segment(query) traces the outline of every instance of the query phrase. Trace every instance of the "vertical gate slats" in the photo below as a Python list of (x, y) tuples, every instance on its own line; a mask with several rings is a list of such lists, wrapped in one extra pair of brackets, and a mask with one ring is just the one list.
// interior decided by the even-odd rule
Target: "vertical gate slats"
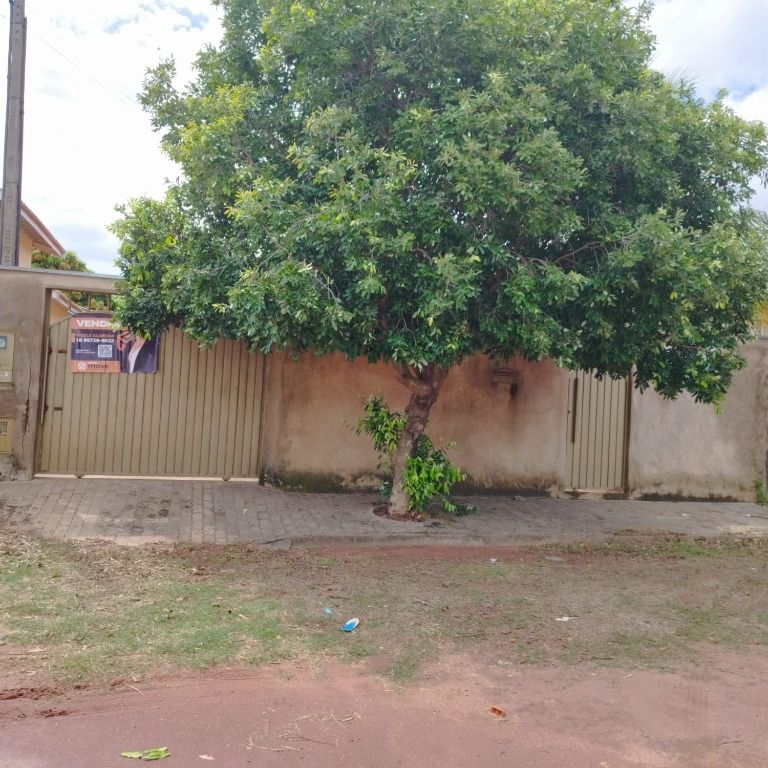
[(184, 335), (183, 340), (187, 347), (187, 353), (190, 361), (186, 383), (187, 393), (187, 403), (185, 417), (185, 426), (184, 441), (181, 447), (181, 467), (180, 474), (190, 477), (193, 473), (192, 466), (192, 448), (197, 438), (196, 414), (198, 394), (197, 389), (197, 374), (199, 366), (193, 363), (197, 356), (194, 342)]
[(223, 370), (225, 358), (225, 344), (217, 344), (214, 350), (214, 372), (212, 393), (206, 393), (212, 398), (211, 409), (211, 425), (210, 432), (205, 436), (210, 442), (206, 472), (213, 475), (218, 475), (221, 435), (222, 393)]
[(75, 471), (79, 473), (85, 465), (85, 447), (87, 439), (89, 407), (90, 403), (91, 376), (81, 375), (76, 377), (73, 388), (73, 401), (84, 405), (79, 410), (79, 416), (76, 420), (73, 417), (74, 449), (73, 465)]
[(628, 404), (626, 380), (613, 380), (604, 376), (602, 381), (589, 372), (580, 371), (572, 375), (569, 391), (567, 434), (566, 464), (570, 488), (585, 490), (620, 490), (624, 487), (626, 456), (626, 411)]
[(239, 438), (240, 452), (240, 464), (237, 468), (238, 473), (247, 474), (250, 464), (250, 448), (252, 437), (252, 418), (254, 403), (258, 396), (257, 388), (253, 385), (254, 380), (253, 369), (256, 356), (246, 353), (243, 362), (242, 370), (243, 378), (243, 390), (250, 394), (245, 399), (242, 423), (242, 431)]
[(69, 320), (50, 328), (51, 351), (46, 382), (46, 405), (41, 432), (39, 471), (54, 473), (211, 476), (253, 476), (258, 466), (262, 357), (249, 352), (243, 344), (223, 340), (205, 351), (176, 328), (168, 331), (161, 341), (158, 374), (75, 374), (69, 370)]
[(241, 390), (246, 393), (243, 412), (243, 417), (241, 421), (241, 428), (238, 435), (238, 454), (241, 460), (235, 470), (241, 476), (247, 475), (250, 462), (250, 453), (249, 449), (252, 430), (251, 424), (254, 402), (258, 396), (256, 389), (253, 385), (252, 370), (256, 357), (245, 350), (242, 354), (241, 375)]
[(115, 474), (121, 474), (125, 442), (126, 420), (127, 415), (126, 410), (127, 377), (115, 374), (110, 374), (110, 376), (116, 376), (117, 381), (116, 394), (116, 406), (113, 461), (112, 468)]
[(592, 377), (589, 378), (590, 401), (589, 399), (587, 430), (588, 437), (586, 474), (586, 478), (587, 487), (594, 487), (595, 481), (595, 473), (597, 462), (596, 452), (595, 450), (596, 444), (597, 428), (596, 417), (598, 409), (598, 405), (597, 401), (599, 393), (598, 381)]
[(614, 387), (617, 382), (611, 381), (611, 385), (612, 389), (608, 404), (608, 420), (610, 428), (606, 430), (607, 450), (606, 473), (606, 487), (615, 487), (615, 473), (616, 459), (614, 455), (617, 446), (616, 437), (616, 419), (618, 412), (618, 399), (615, 395), (615, 391)]
[(107, 403), (109, 391), (107, 387), (102, 386), (95, 388), (93, 401), (90, 407), (95, 411), (94, 418), (94, 431), (89, 437), (89, 449), (86, 465), (94, 467), (96, 472), (104, 472), (105, 437), (106, 431), (100, 428), (100, 418), (107, 415)]
[(192, 475), (199, 475), (203, 452), (203, 441), (205, 418), (205, 398), (204, 394), (208, 385), (209, 369), (211, 365), (211, 352), (207, 348), (200, 351), (200, 370), (197, 377), (197, 390), (195, 398), (195, 439), (192, 448)]
[(230, 376), (225, 376), (223, 371), (231, 372), (232, 362), (232, 351), (230, 342), (225, 342), (223, 346), (223, 356), (221, 390), (219, 416), (219, 440), (214, 473), (218, 476), (225, 476), (227, 472), (226, 467), (228, 444), (229, 411), (228, 407), (232, 384)]
[(226, 438), (224, 455), (225, 459), (222, 476), (232, 476), (235, 472), (234, 468), (236, 447), (237, 419), (237, 403), (239, 399), (239, 387), (240, 357), (238, 347), (232, 342), (227, 342), (230, 348), (231, 362), (228, 368), (230, 375), (228, 380), (227, 403)]
[(61, 347), (59, 341), (59, 328), (57, 324), (49, 329), (49, 339), (47, 371), (46, 390), (45, 396), (41, 458), (41, 465), (47, 472), (52, 463), (54, 422), (61, 420), (61, 412), (54, 409), (60, 406), (63, 398), (63, 374), (62, 367), (59, 361), (60, 349), (66, 349), (66, 347)]
[(166, 334), (167, 344), (161, 345), (163, 349), (163, 361), (165, 365), (160, 396), (160, 406), (158, 432), (158, 447), (156, 463), (158, 474), (167, 474), (167, 461), (169, 446), (168, 442), (169, 424), (169, 414), (171, 398), (172, 378), (172, 370), (174, 353), (171, 334)]
[(130, 377), (131, 381), (135, 382), (134, 391), (134, 408), (132, 413), (131, 424), (132, 437), (130, 458), (127, 473), (133, 475), (138, 475), (140, 472), (140, 459), (142, 451), (145, 449), (144, 442), (144, 432), (142, 428), (143, 415), (146, 404), (146, 386), (148, 375), (134, 375)]
[(597, 453), (596, 487), (609, 487), (609, 482), (607, 470), (608, 458), (607, 437), (610, 432), (610, 407), (613, 381), (605, 378), (602, 382), (598, 382), (598, 388), (600, 392), (597, 419)]
[[(72, 419), (72, 414), (74, 399), (74, 376), (68, 371), (69, 359), (69, 354), (65, 353), (58, 356), (58, 362), (63, 366), (65, 387), (61, 407), (59, 425), (60, 429), (56, 437), (56, 443), (58, 461), (56, 465), (64, 472), (70, 472), (74, 471), (71, 458), (71, 453), (73, 446), (71, 438), (73, 432)], [(63, 323), (63, 333), (60, 342), (62, 349), (68, 349), (68, 323)], [(52, 467), (51, 471), (56, 471)]]
[[(241, 412), (237, 409), (233, 409), (238, 414), (233, 435), (233, 451), (232, 466), (230, 471), (233, 476), (237, 476), (242, 475), (243, 471), (242, 467), (244, 448), (243, 438), (247, 430), (246, 416), (245, 409)], [(242, 347), (236, 348), (238, 360), (237, 395), (237, 401), (240, 402), (248, 398), (244, 398), (247, 388), (248, 359)]]
[(213, 395), (215, 372), (217, 365), (217, 351), (215, 347), (205, 351), (206, 359), (206, 375), (202, 393), (203, 401), (203, 417), (198, 429), (200, 445), (200, 457), (198, 475), (205, 475), (209, 471), (207, 459), (211, 451), (213, 422)]
[(262, 422), (262, 405), (264, 397), (264, 376), (266, 361), (265, 357), (261, 354), (248, 356), (252, 363), (254, 372), (253, 387), (255, 394), (253, 398), (253, 407), (251, 419), (251, 438), (249, 444), (249, 450), (247, 471), (250, 476), (256, 476), (260, 470), (260, 456), (261, 436), (263, 427)]
[(152, 394), (152, 404), (148, 408), (150, 412), (150, 425), (147, 429), (149, 442), (144, 454), (148, 457), (146, 468), (142, 474), (161, 474), (158, 470), (160, 451), (160, 432), (159, 427), (165, 366), (167, 363), (166, 334), (162, 339), (160, 343), (158, 366), (159, 372), (153, 375)]
[(137, 475), (149, 474), (149, 469), (150, 465), (149, 460), (150, 455), (156, 435), (154, 431), (153, 413), (155, 405), (155, 390), (158, 379), (158, 375), (145, 375), (144, 390), (144, 402), (140, 426), (142, 433), (141, 449), (139, 458)]
[(172, 474), (181, 476), (183, 467), (184, 447), (188, 417), (190, 351), (183, 334), (174, 329), (174, 341), (179, 350), (179, 363), (174, 369), (176, 374), (174, 388), (176, 393), (175, 402), (175, 429)]
[(628, 380), (616, 381), (617, 395), (617, 408), (615, 424), (616, 457), (620, 456), (622, 460), (615, 463), (613, 483), (615, 488), (623, 488), (626, 482), (627, 450), (626, 442), (628, 425), (627, 421), (629, 405), (630, 405), (628, 395), (630, 385)]

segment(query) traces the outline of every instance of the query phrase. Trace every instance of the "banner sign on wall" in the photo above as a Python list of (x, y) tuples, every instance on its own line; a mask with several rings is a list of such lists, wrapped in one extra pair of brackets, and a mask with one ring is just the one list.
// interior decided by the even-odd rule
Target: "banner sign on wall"
[(111, 313), (89, 313), (73, 313), (70, 322), (70, 337), (71, 355), (70, 370), (75, 373), (156, 373), (158, 368), (159, 339), (143, 339), (126, 330), (116, 326), (113, 322)]

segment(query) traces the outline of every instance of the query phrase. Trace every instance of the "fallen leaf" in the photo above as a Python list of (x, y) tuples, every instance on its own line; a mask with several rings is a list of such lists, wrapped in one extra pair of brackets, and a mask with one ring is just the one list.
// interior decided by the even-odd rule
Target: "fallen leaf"
[(152, 760), (157, 760), (165, 758), (170, 756), (170, 751), (168, 747), (161, 747), (145, 750), (142, 754), (142, 759), (147, 761)]
[(137, 759), (149, 761), (162, 759), (170, 756), (170, 751), (168, 747), (158, 747), (140, 751), (131, 751), (121, 752), (121, 756), (130, 759)]

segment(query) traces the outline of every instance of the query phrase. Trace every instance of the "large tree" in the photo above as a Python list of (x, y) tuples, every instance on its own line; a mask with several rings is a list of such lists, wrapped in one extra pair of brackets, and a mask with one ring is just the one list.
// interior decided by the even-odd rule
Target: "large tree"
[(687, 83), (672, 83), (648, 66), (653, 50), (646, 5), (634, 9), (617, 0), (221, 0), (224, 34), (220, 46), (200, 52), (195, 82), (178, 91), (172, 59), (149, 72), (142, 98), (167, 153), (183, 171), (163, 200), (132, 200), (117, 223), (126, 288), (119, 310), (123, 323), (150, 335), (173, 323), (204, 342), (230, 336), (267, 351), (280, 347), (388, 361), (411, 393), (395, 461), (391, 513), (404, 516), (409, 503), (399, 481), (449, 370), (469, 355), (549, 357), (566, 367), (620, 378), (633, 369), (635, 385), (673, 397), (686, 389), (701, 401), (719, 401), (743, 361), (737, 352), (768, 283), (764, 229), (749, 206), (751, 178), (767, 175), (768, 151), (764, 126), (739, 119), (721, 98), (705, 104)]

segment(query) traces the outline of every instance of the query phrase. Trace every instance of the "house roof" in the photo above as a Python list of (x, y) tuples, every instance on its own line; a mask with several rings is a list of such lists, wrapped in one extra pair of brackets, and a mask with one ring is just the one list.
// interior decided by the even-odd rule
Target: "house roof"
[(84, 312), (85, 308), (78, 304), (72, 301), (71, 297), (65, 293), (55, 288), (51, 293), (52, 300), (70, 312)]
[(61, 258), (65, 254), (65, 249), (57, 239), (30, 208), (22, 201), (21, 204), (21, 225), (23, 230), (30, 236), (34, 248)]

